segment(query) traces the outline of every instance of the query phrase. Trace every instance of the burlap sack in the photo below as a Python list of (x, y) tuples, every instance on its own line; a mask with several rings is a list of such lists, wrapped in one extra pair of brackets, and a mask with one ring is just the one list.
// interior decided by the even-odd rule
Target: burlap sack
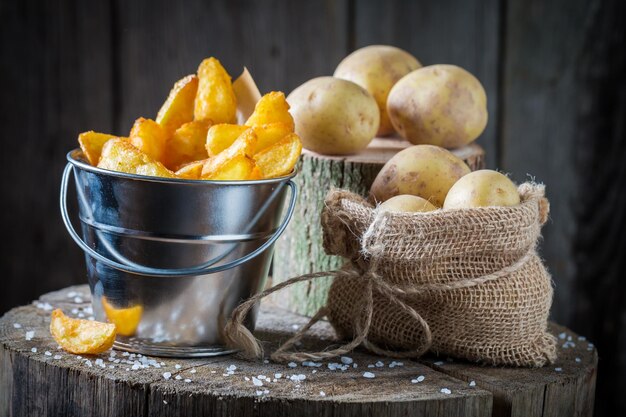
[[(365, 347), (379, 353), (387, 351), (419, 354), (427, 348), (436, 353), (489, 364), (539, 367), (556, 359), (556, 339), (547, 332), (547, 321), (553, 294), (550, 277), (535, 250), (542, 224), (546, 221), (549, 207), (542, 186), (527, 183), (520, 186), (521, 205), (514, 207), (489, 207), (469, 209), (441, 210), (428, 213), (400, 213), (382, 212), (357, 195), (342, 191), (334, 191), (329, 194), (322, 217), (325, 250), (330, 254), (344, 256), (348, 261), (345, 270), (353, 272), (336, 278), (330, 290), (326, 313), (338, 334), (345, 338), (357, 337), (366, 325), (368, 300), (371, 291), (371, 314)], [(375, 277), (373, 285), (364, 285)]]

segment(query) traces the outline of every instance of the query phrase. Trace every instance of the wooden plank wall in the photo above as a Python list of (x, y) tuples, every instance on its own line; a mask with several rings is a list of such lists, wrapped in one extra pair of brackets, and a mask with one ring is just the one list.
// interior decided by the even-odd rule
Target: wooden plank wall
[(0, 103), (2, 179), (0, 183), (2, 240), (0, 259), (6, 275), (0, 298), (0, 312), (33, 299), (40, 293), (84, 281), (82, 255), (63, 230), (58, 211), (58, 186), (66, 152), (75, 146), (77, 133), (90, 129), (125, 134), (138, 116), (153, 117), (173, 82), (193, 70), (203, 57), (215, 54), (234, 75), (245, 65), (252, 71), (262, 91), (281, 89), (287, 92), (313, 76), (329, 75), (342, 57), (355, 48), (374, 43), (394, 44), (410, 51), (424, 64), (453, 63), (469, 69), (485, 84), (489, 99), (490, 123), (479, 142), (488, 150), (488, 165), (511, 173), (518, 182), (531, 176), (546, 183), (552, 205), (551, 220), (545, 229), (542, 253), (553, 275), (556, 289), (552, 317), (589, 337), (599, 346), (601, 359), (597, 402), (598, 414), (626, 415), (626, 397), (618, 393), (626, 384), (626, 313), (625, 248), (626, 200), (623, 186), (626, 124), (626, 9), (622, 0), (563, 0), (367, 1), (347, 0), (287, 1), (111, 1), (6, 1), (0, 2), (0, 74), (4, 89)]

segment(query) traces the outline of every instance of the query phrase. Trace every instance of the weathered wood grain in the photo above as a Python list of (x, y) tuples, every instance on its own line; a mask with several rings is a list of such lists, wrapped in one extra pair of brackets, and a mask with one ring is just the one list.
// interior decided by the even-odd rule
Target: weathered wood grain
[[(305, 150), (299, 164), (299, 173), (294, 179), (299, 191), (299, 195), (294, 214), (290, 223), (283, 235), (277, 242), (273, 262), (273, 284), (283, 282), (290, 278), (309, 273), (337, 270), (343, 265), (342, 257), (326, 255), (323, 248), (323, 235), (320, 220), (325, 198), (330, 188), (341, 188), (364, 196), (368, 195), (370, 186), (385, 163), (399, 151), (411, 145), (405, 140), (389, 138), (380, 139), (376, 138), (365, 150), (355, 155), (338, 157), (322, 155)], [(303, 315), (312, 316), (325, 304), (331, 282), (331, 278), (322, 278), (293, 285), (272, 296), (272, 300), (280, 306)], [(473, 170), (484, 168), (484, 150), (478, 145), (472, 144), (465, 147), (451, 151), (467, 162)]]
[(499, 153), (497, 137), (498, 127), (499, 72), (500, 24), (500, 10), (504, 2), (496, 0), (467, 0), (463, 1), (443, 0), (435, 2), (419, 1), (390, 0), (382, 2), (368, 1), (355, 3), (355, 16), (354, 49), (373, 44), (388, 44), (400, 47), (415, 55), (423, 65), (444, 64), (455, 64), (472, 72), (484, 85), (488, 99), (489, 122), (485, 131), (477, 141), (485, 149), (487, 168), (497, 168), (497, 158)]

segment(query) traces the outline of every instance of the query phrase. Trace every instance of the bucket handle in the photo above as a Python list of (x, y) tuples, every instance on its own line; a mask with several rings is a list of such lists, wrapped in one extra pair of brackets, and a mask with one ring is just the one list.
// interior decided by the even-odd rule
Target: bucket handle
[(294, 212), (297, 195), (297, 188), (295, 184), (291, 179), (284, 184), (290, 187), (291, 191), (290, 201), (287, 212), (280, 226), (268, 240), (256, 249), (244, 256), (220, 266), (210, 267), (205, 266), (188, 268), (174, 269), (168, 269), (154, 268), (138, 265), (128, 265), (114, 261), (100, 254), (86, 244), (82, 239), (75, 229), (69, 216), (67, 204), (67, 192), (70, 175), (74, 168), (72, 164), (68, 163), (64, 170), (61, 183), (60, 196), (60, 207), (62, 219), (65, 226), (70, 235), (77, 245), (90, 256), (112, 268), (126, 273), (157, 277), (180, 277), (211, 274), (234, 268), (254, 258), (272, 246), (285, 230)]

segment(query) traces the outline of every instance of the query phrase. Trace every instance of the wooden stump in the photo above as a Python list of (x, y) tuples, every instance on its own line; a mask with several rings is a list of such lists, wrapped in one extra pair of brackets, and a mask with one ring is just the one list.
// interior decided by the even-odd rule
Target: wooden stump
[[(88, 286), (78, 286), (45, 295), (31, 305), (13, 309), (0, 319), (0, 416), (176, 416), (199, 415), (224, 416), (360, 416), (364, 415), (457, 416), (592, 416), (598, 354), (591, 344), (564, 328), (552, 324), (551, 331), (559, 335), (558, 363), (539, 369), (497, 368), (477, 366), (466, 362), (430, 358), (393, 365), (394, 361), (357, 350), (348, 356), (355, 362), (344, 370), (331, 370), (327, 362), (315, 367), (244, 361), (233, 355), (202, 359), (143, 358), (118, 351), (112, 351), (88, 358), (69, 354), (59, 349), (48, 332), (50, 309), (60, 307), (71, 316), (90, 314)], [(305, 317), (268, 305), (261, 307), (257, 333), (269, 351), (308, 321)], [(302, 349), (317, 349), (333, 342), (334, 334), (327, 322), (315, 325), (311, 336), (303, 341)], [(364, 378), (365, 371), (374, 374), (374, 378)], [(142, 369), (142, 363), (152, 364)]]
[[(338, 269), (344, 263), (340, 257), (326, 255), (322, 245), (321, 213), (326, 195), (331, 188), (340, 188), (366, 196), (373, 181), (383, 166), (393, 155), (412, 144), (402, 139), (380, 139), (376, 138), (364, 151), (357, 155), (337, 157), (327, 156), (304, 150), (300, 163), (300, 171), (294, 180), (298, 186), (299, 194), (295, 212), (289, 226), (276, 244), (273, 266), (273, 284), (304, 274)], [(303, 315), (312, 316), (325, 303), (331, 279), (323, 279), (292, 285), (273, 296), (272, 301), (280, 306)], [(484, 151), (478, 144), (471, 145), (451, 151), (469, 164), (471, 170), (484, 169)]]

